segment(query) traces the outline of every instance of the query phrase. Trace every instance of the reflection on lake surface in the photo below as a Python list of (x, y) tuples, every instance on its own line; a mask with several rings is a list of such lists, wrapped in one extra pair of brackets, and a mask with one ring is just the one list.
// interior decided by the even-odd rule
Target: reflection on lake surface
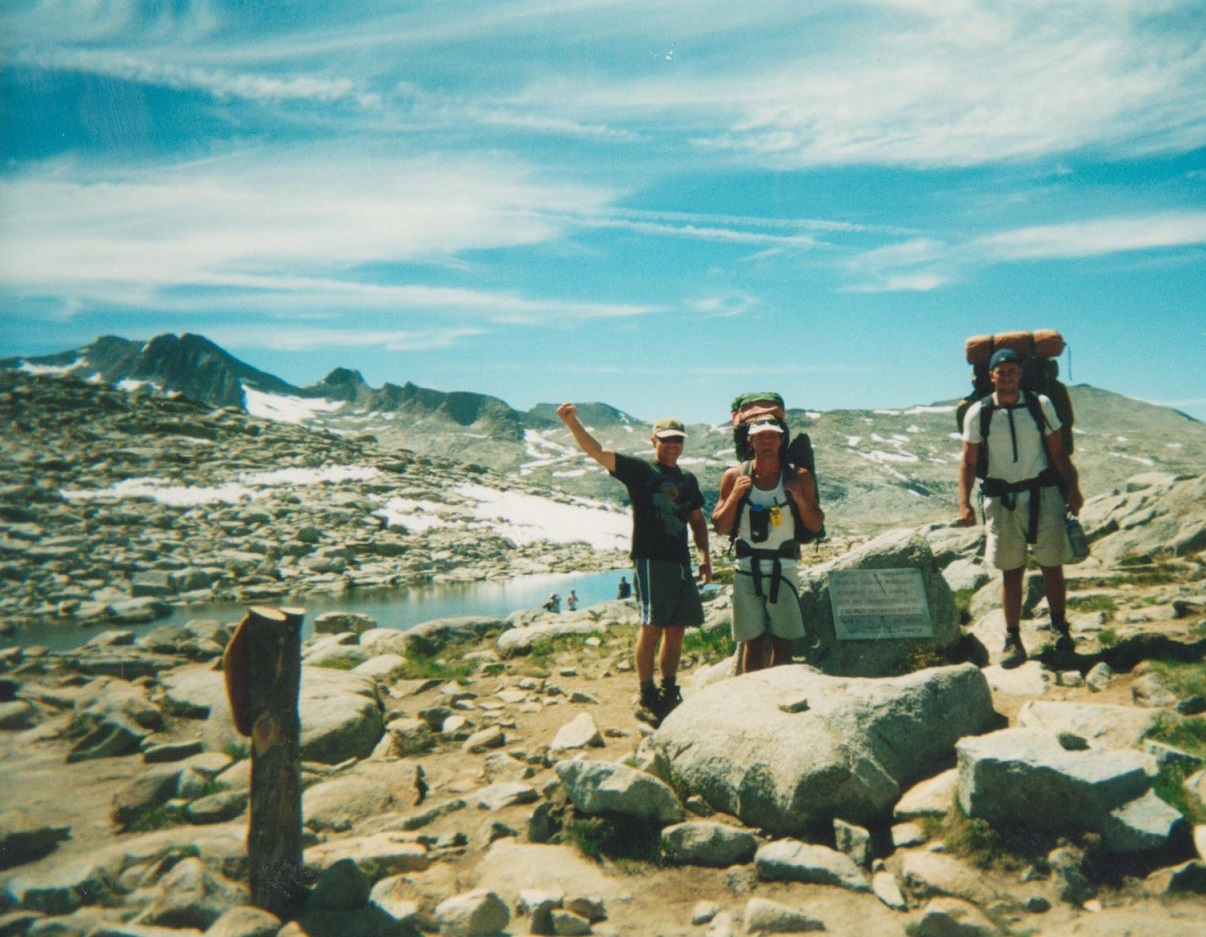
[(310, 635), (315, 618), (328, 611), (355, 612), (373, 617), (380, 627), (404, 630), (422, 622), (438, 618), (462, 616), (482, 616), (504, 618), (516, 610), (541, 608), (551, 592), (561, 595), (563, 612), (565, 596), (574, 589), (582, 607), (614, 599), (621, 575), (632, 581), (630, 568), (582, 574), (547, 574), (519, 577), (503, 581), (444, 584), (405, 589), (350, 592), (340, 595), (315, 594), (255, 602), (196, 605), (177, 609), (171, 616), (146, 625), (128, 626), (100, 625), (84, 628), (74, 624), (58, 622), (21, 629), (16, 637), (0, 639), (0, 645), (44, 645), (58, 651), (81, 645), (97, 632), (115, 627), (140, 633), (160, 626), (204, 618), (228, 622), (240, 620), (249, 605), (294, 606), (306, 609), (303, 635)]

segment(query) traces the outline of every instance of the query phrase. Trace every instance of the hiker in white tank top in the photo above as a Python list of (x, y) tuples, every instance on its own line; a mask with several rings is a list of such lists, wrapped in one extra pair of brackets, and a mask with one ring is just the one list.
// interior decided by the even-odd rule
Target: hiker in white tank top
[(714, 529), (722, 535), (736, 531), (735, 544), (737, 556), (733, 590), (733, 637), (741, 646), (741, 665), (744, 673), (766, 666), (768, 648), (772, 667), (792, 662), (791, 643), (805, 634), (798, 598), (796, 522), (807, 524), (810, 530), (819, 530), (825, 519), (817, 504), (815, 481), (806, 469), (789, 469), (785, 481), (782, 451), (787, 427), (775, 418), (757, 417), (750, 421), (748, 439), (755, 452), (754, 462), (728, 469), (721, 480), (718, 504), (712, 515)]

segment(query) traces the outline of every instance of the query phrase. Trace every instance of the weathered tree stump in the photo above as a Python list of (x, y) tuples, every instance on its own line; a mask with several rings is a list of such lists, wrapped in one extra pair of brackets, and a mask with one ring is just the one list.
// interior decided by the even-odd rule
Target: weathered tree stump
[(274, 609), (254, 607), (247, 611), (228, 647), (224, 660), (227, 690), (236, 729), (251, 738), (251, 780), (248, 849), (251, 903), (285, 920), (293, 919), (305, 895), (301, 840), (300, 729), (299, 706), (302, 609)]

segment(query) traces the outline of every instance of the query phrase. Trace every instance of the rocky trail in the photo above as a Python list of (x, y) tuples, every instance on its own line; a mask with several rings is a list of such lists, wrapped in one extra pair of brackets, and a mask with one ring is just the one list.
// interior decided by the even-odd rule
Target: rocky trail
[[(288, 595), (573, 569), (614, 568), (616, 556), (581, 543), (515, 542), (446, 494), (448, 483), (524, 487), (524, 481), (381, 448), (370, 438), (312, 432), (165, 397), (2, 373), (0, 405), (12, 428), (0, 449), (0, 937), (241, 937), (574, 934), (698, 937), (817, 931), (842, 935), (1200, 935), (1206, 907), (1206, 599), (1201, 551), (1206, 544), (1206, 476), (1149, 472), (1090, 499), (1081, 515), (1094, 555), (1069, 571), (1074, 653), (1055, 653), (1037, 574), (1027, 577), (1022, 634), (1032, 659), (1013, 671), (996, 665), (1003, 627), (994, 578), (979, 559), (981, 533), (938, 522), (808, 551), (800, 591), (812, 637), (791, 668), (734, 676), (727, 589), (710, 597), (706, 627), (690, 636), (682, 671), (684, 703), (655, 731), (633, 717), (635, 606), (615, 601), (559, 615), (518, 608), (510, 617), (430, 621), (404, 632), (348, 612), (317, 615), (303, 650), (300, 710), (307, 903), (285, 922), (248, 905), (249, 745), (232, 723), (220, 660), (238, 622), (207, 620), (153, 627), (164, 606), (221, 597), (271, 607)], [(833, 570), (903, 568), (920, 573), (934, 632), (929, 640), (839, 641), (826, 585)], [(150, 482), (185, 492), (255, 491), (193, 505), (98, 493)], [(80, 647), (54, 652), (21, 640), (26, 623), (51, 619), (79, 633)], [(395, 497), (426, 503), (440, 524), (382, 525), (380, 511)], [(263, 481), (281, 470), (311, 473), (285, 487)]]
[[(320, 875), (303, 918), (283, 926), (243, 907), (248, 765), (232, 727), (214, 654), (234, 623), (194, 623), (172, 643), (196, 659), (165, 658), (169, 636), (104, 633), (76, 652), (41, 656), (35, 648), (5, 654), (5, 731), (0, 732), (0, 857), (40, 837), (53, 848), (0, 874), (12, 907), (0, 917), (0, 932), (16, 934), (155, 934), (558, 933), (712, 935), (823, 930), (835, 934), (1198, 934), (1205, 905), (1202, 864), (1181, 846), (1164, 850), (1175, 862), (1148, 857), (1111, 872), (1086, 861), (1066, 868), (1044, 856), (984, 867), (958, 843), (943, 844), (940, 824), (900, 809), (926, 792), (904, 791), (892, 823), (815, 847), (825, 853), (784, 873), (766, 850), (802, 838), (782, 836), (718, 812), (695, 795), (654, 823), (648, 793), (634, 792), (628, 821), (600, 820), (576, 806), (565, 763), (630, 764), (657, 772), (657, 739), (688, 719), (693, 703), (722, 690), (738, 718), (753, 699), (742, 685), (759, 674), (718, 683), (731, 663), (716, 660), (722, 641), (701, 642), (688, 652), (684, 670), (685, 704), (655, 733), (632, 716), (632, 609), (610, 602), (564, 616), (522, 611), (509, 622), (448, 620), (402, 635), (349, 616), (326, 615), (305, 651), (302, 712), (307, 862)], [(1072, 592), (1074, 608), (1106, 593), (1116, 608), (1074, 615), (1079, 653), (1058, 670), (1037, 659), (1014, 671), (982, 668), (995, 716), (1017, 727), (1036, 703), (1086, 707), (1080, 732), (1096, 742), (1134, 714), (1141, 720), (1197, 705), (1162, 682), (1151, 665), (1126, 661), (1129, 646), (1177, 646), (1199, 661), (1203, 642), (1200, 567), (1171, 562), (1159, 584), (1100, 587), (1096, 574)], [(133, 729), (132, 752), (80, 759), (80, 721), (99, 722), (98, 712)], [(723, 634), (728, 612), (723, 594), (709, 609), (709, 626)], [(655, 830), (684, 825), (698, 829), (677, 847)], [(970, 628), (993, 651), (991, 611)], [(422, 647), (434, 662), (429, 676), (416, 675), (413, 650)], [(1042, 637), (1031, 620), (1027, 633), (1038, 654)], [(938, 812), (953, 810), (948, 781)], [(1103, 627), (1125, 634), (1102, 642)], [(1202, 849), (1203, 827), (1188, 835)]]

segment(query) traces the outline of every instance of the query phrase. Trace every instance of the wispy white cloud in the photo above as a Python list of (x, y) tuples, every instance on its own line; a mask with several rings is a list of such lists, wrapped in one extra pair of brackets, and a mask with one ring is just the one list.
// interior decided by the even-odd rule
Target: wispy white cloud
[(915, 272), (917, 273), (887, 275), (874, 280), (854, 284), (845, 289), (850, 292), (861, 293), (929, 292), (949, 285), (950, 277), (934, 272)]
[(1113, 217), (1021, 228), (985, 237), (973, 242), (972, 249), (985, 255), (1010, 260), (1084, 257), (1127, 252), (1173, 248), (1206, 244), (1206, 212), (1169, 212), (1137, 217)]
[(383, 126), (414, 120), (424, 125), (498, 127), (545, 138), (582, 137), (656, 149), (662, 140), (688, 140), (715, 158), (782, 168), (843, 165), (971, 166), (1100, 148), (1122, 155), (1186, 151), (1206, 143), (1206, 121), (1197, 92), (1206, 82), (1206, 48), (1189, 25), (1200, 12), (1195, 0), (1100, 0), (1094, 3), (872, 0), (804, 4), (768, 1), (752, 7), (716, 1), (651, 5), (616, 0), (395, 6), (367, 2), (340, 11), (318, 4), (306, 17), (279, 19), (202, 3), (149, 16), (141, 3), (53, 0), (7, 15), (15, 55), (45, 64), (264, 103), (353, 101), (381, 108)]
[(731, 227), (701, 226), (693, 224), (673, 224), (600, 216), (579, 218), (579, 224), (585, 227), (623, 229), (650, 236), (679, 238), (717, 243), (724, 242), (742, 245), (788, 247), (807, 249), (817, 246), (817, 239), (809, 235), (786, 235), (757, 231), (743, 230)]
[(845, 290), (864, 293), (891, 292), (924, 292), (934, 290), (966, 277), (972, 270), (1004, 262), (1062, 260), (1143, 252), (1159, 252), (1206, 245), (1206, 212), (1162, 212), (1143, 216), (1097, 218), (1018, 228), (960, 241), (918, 238), (859, 253), (845, 265), (851, 281)]
[(948, 285), (953, 279), (952, 249), (950, 245), (937, 239), (916, 237), (857, 254), (847, 265), (847, 271), (852, 281), (845, 289), (855, 293), (928, 292)]
[(297, 74), (284, 76), (251, 72), (235, 73), (218, 69), (210, 69), (171, 62), (160, 62), (143, 55), (136, 56), (126, 52), (95, 52), (84, 50), (58, 50), (47, 53), (35, 53), (25, 49), (15, 57), (20, 65), (117, 78), (134, 83), (185, 91), (198, 91), (222, 100), (236, 98), (263, 103), (277, 103), (293, 101), (311, 101), (323, 103), (355, 98), (361, 104), (380, 104), (376, 94), (358, 93), (356, 84), (351, 78), (334, 78)]
[(483, 330), (472, 328), (437, 328), (417, 330), (363, 330), (352, 328), (327, 328), (258, 326), (220, 326), (210, 329), (207, 337), (226, 347), (237, 348), (264, 348), (288, 351), (305, 351), (330, 348), (360, 349), (369, 348), (382, 348), (389, 351), (422, 351), (453, 347), (465, 339), (483, 334)]
[(339, 147), (286, 151), (252, 150), (227, 159), (135, 171), (83, 169), (70, 159), (49, 164), (0, 182), (0, 234), (6, 246), (0, 257), (0, 276), (8, 290), (29, 296), (63, 295), (76, 307), (91, 301), (160, 309), (165, 301), (183, 308), (199, 302), (195, 289), (238, 291), (243, 307), (263, 308), (287, 296), (303, 310), (331, 302), (357, 307), (455, 309), (500, 321), (541, 321), (551, 316), (604, 317), (642, 315), (656, 310), (654, 306), (526, 296), (521, 293), (375, 281), (363, 271), (373, 265), (439, 263), (466, 253), (541, 244), (565, 236), (564, 215), (590, 216), (607, 203), (613, 193), (574, 182), (535, 179), (519, 161), (439, 154), (405, 160), (365, 151), (350, 162)]
[[(619, 75), (590, 89), (572, 76), (526, 89), (529, 107), (565, 112), (580, 109), (608, 115), (614, 122), (637, 121), (683, 133), (699, 148), (752, 164), (788, 169), (838, 165), (971, 166), (1035, 158), (1096, 148), (1123, 154), (1188, 151), (1206, 142), (1206, 120), (1196, 91), (1206, 83), (1206, 49), (1177, 17), (1192, 18), (1192, 3), (1141, 4), (1128, 0), (1056, 5), (1035, 0), (1003, 5), (962, 0), (945, 3), (871, 2), (820, 6), (794, 29), (775, 19), (782, 11), (751, 14), (731, 36), (731, 48), (760, 49), (755, 58), (729, 58), (713, 47), (698, 51), (694, 67), (666, 74)], [(675, 62), (691, 59), (686, 51)]]
[(703, 316), (710, 318), (728, 318), (742, 316), (759, 305), (759, 300), (754, 296), (744, 293), (728, 293), (721, 295), (713, 295), (692, 300), (688, 303), (689, 307)]

